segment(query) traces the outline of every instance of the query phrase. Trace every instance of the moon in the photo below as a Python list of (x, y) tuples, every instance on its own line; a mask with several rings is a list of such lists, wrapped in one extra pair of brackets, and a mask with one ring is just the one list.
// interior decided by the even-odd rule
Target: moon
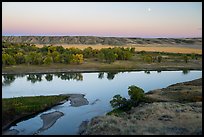
[(149, 13), (151, 10), (151, 8), (148, 8)]

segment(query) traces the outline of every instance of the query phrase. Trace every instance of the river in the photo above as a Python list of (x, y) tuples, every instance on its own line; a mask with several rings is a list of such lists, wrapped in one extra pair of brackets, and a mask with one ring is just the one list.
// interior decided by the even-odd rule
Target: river
[(38, 133), (44, 135), (69, 135), (78, 134), (79, 126), (83, 121), (89, 120), (94, 117), (104, 115), (112, 109), (109, 102), (115, 94), (119, 94), (124, 97), (128, 98), (128, 87), (131, 85), (135, 85), (141, 88), (146, 92), (150, 91), (155, 89), (164, 88), (172, 84), (193, 80), (202, 77), (202, 71), (198, 71), (194, 70), (195, 71), (141, 71), (119, 72), (104, 72), (82, 73), (66, 73), (44, 74), (6, 75), (2, 75), (2, 98), (8, 98), (24, 96), (56, 95), (61, 94), (70, 94), (74, 93), (85, 94), (85, 98), (89, 101), (89, 104), (77, 107), (71, 106), (69, 101), (61, 105), (56, 106), (49, 110), (41, 113), (27, 120), (22, 121), (9, 128), (12, 129), (18, 130), (18, 134), (26, 135), (30, 135), (34, 134), (42, 127), (43, 123), (42, 119), (40, 117), (41, 115), (56, 111), (62, 112), (64, 115), (62, 116), (48, 129)]

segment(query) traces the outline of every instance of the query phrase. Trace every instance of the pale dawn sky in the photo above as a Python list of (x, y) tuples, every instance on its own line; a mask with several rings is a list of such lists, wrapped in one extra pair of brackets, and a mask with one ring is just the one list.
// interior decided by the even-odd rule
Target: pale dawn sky
[(145, 38), (154, 37), (202, 37), (202, 3), (200, 2), (153, 2), (87, 2), (84, 3), (80, 2), (42, 2), (2, 2), (2, 36), (18, 36), (31, 35), (40, 36), (44, 35), (49, 36), (101, 36), (124, 37), (141, 37)]

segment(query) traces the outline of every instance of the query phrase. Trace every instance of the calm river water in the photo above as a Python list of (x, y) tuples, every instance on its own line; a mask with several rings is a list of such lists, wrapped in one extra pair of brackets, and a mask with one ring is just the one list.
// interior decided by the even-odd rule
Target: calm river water
[(42, 127), (43, 122), (40, 116), (47, 113), (57, 111), (64, 113), (64, 115), (57, 120), (51, 127), (44, 131), (38, 134), (50, 135), (59, 134), (64, 135), (77, 134), (80, 125), (82, 121), (90, 120), (92, 118), (96, 116), (104, 115), (112, 109), (109, 102), (115, 94), (119, 94), (124, 97), (128, 98), (128, 87), (131, 85), (135, 85), (141, 88), (146, 92), (156, 89), (160, 88), (164, 88), (172, 84), (193, 80), (202, 77), (202, 71), (136, 71), (132, 71), (130, 72), (105, 72), (83, 73), (67, 73), (45, 74), (14, 75), (2, 75), (2, 98), (8, 98), (24, 96), (56, 95), (61, 94), (65, 94), (76, 93), (85, 94), (85, 98), (89, 101), (89, 104), (78, 107), (71, 106), (69, 101), (61, 105), (56, 106), (49, 110), (41, 113), (32, 118), (18, 123), (9, 129), (15, 129), (19, 131), (18, 135), (19, 134), (34, 134), (38, 129)]

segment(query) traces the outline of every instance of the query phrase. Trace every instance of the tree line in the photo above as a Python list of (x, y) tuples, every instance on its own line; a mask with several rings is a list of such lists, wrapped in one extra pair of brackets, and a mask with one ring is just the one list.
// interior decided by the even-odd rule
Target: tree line
[(88, 47), (83, 50), (77, 48), (71, 47), (73, 48), (65, 48), (61, 46), (44, 46), (41, 48), (35, 46), (37, 45), (31, 44), (26, 44), (2, 42), (2, 64), (5, 65), (26, 64), (30, 65), (28, 64), (36, 65), (57, 63), (70, 64), (81, 64), (84, 62), (84, 58), (97, 58), (97, 60), (102, 62), (111, 63), (117, 60), (128, 60), (132, 58), (134, 51), (135, 53), (135, 48), (128, 48), (118, 47), (110, 48), (94, 49), (92, 47)]

